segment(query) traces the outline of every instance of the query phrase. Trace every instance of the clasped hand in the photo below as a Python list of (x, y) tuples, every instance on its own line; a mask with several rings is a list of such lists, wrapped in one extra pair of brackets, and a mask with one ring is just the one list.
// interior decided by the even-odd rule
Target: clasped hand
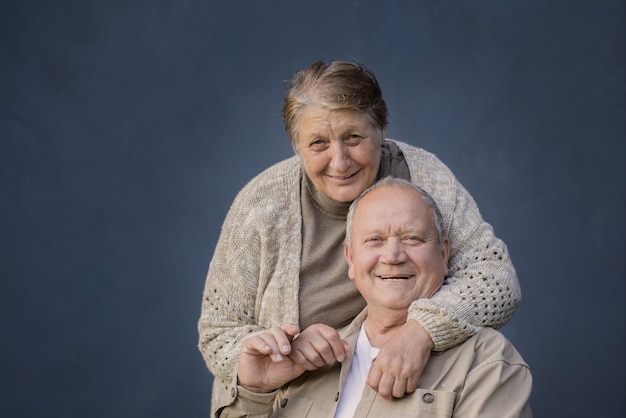
[[(321, 324), (311, 325), (301, 333), (299, 327), (291, 322), (279, 327), (275, 327), (244, 340), (238, 368), (238, 380), (240, 385), (254, 392), (263, 393), (271, 392), (299, 376), (307, 370), (314, 370), (326, 364), (330, 365), (343, 361), (350, 348), (334, 328)], [(429, 359), (433, 343), (428, 333), (415, 320), (410, 320), (388, 341), (382, 347), (369, 373), (367, 384), (387, 399), (400, 398), (416, 389), (423, 371)]]
[(337, 362), (342, 362), (350, 348), (335, 329), (323, 324), (313, 324), (301, 332), (298, 326), (292, 323), (287, 323), (280, 327), (275, 327), (259, 334), (254, 335), (244, 340), (238, 367), (238, 383), (247, 389), (259, 393), (266, 393), (274, 390), (299, 376), (307, 370), (314, 370), (326, 364), (331, 365)]

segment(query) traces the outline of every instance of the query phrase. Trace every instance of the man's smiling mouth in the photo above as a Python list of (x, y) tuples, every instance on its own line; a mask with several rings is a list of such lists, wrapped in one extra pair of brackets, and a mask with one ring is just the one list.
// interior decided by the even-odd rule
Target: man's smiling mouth
[(381, 279), (385, 281), (390, 280), (407, 280), (412, 276), (406, 275), (386, 275), (382, 276), (377, 276)]

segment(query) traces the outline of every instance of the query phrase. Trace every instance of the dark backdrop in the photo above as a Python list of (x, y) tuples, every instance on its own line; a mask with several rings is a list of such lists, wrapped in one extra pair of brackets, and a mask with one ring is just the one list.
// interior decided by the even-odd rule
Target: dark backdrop
[(0, 4), (0, 167), (1, 173), (0, 416), (9, 417), (203, 417), (209, 412), (211, 378), (196, 348), (196, 327), (205, 273), (227, 208), (237, 191), (257, 172), (292, 153), (280, 119), (284, 81), (293, 71), (316, 60), (344, 58), (361, 60), (378, 75), (391, 111), (389, 135), (435, 152), (473, 194), (486, 218), (509, 246), (523, 290), (523, 303), (504, 330), (531, 365), (535, 380), (532, 402), (537, 417), (623, 417), (625, 412), (625, 240), (624, 1), (331, 1), (155, 0), (151, 1), (5, 0)]

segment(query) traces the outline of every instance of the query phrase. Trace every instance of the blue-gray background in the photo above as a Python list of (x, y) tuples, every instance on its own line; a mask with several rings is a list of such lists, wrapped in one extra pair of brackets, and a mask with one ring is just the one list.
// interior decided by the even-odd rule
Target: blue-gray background
[(532, 402), (537, 417), (623, 417), (625, 412), (625, 238), (624, 1), (364, 1), (122, 0), (82, 1), (4, 0), (0, 6), (0, 168), (1, 172), (0, 415), (6, 417), (207, 417), (211, 378), (196, 348), (196, 326), (205, 274), (227, 207), (244, 183), (268, 165), (292, 154), (279, 117), (285, 79), (298, 68), (320, 59), (358, 59), (378, 75), (391, 112), (389, 135), (437, 153), (475, 197), (484, 216), (509, 246), (523, 290), (523, 303), (504, 330), (531, 365), (535, 380)]

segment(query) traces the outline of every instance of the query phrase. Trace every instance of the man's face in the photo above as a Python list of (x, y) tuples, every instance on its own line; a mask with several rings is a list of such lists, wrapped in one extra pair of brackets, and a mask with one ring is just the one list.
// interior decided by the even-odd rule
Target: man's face
[(349, 277), (355, 281), (356, 285), (368, 304), (370, 310), (407, 310), (411, 302), (418, 299), (431, 297), (440, 287), (448, 271), (449, 242), (446, 238), (443, 243), (439, 242), (432, 208), (426, 204), (418, 192), (408, 188), (393, 186), (384, 186), (370, 192), (362, 198), (356, 209), (352, 226), (351, 246), (346, 246), (345, 253), (349, 266)]

